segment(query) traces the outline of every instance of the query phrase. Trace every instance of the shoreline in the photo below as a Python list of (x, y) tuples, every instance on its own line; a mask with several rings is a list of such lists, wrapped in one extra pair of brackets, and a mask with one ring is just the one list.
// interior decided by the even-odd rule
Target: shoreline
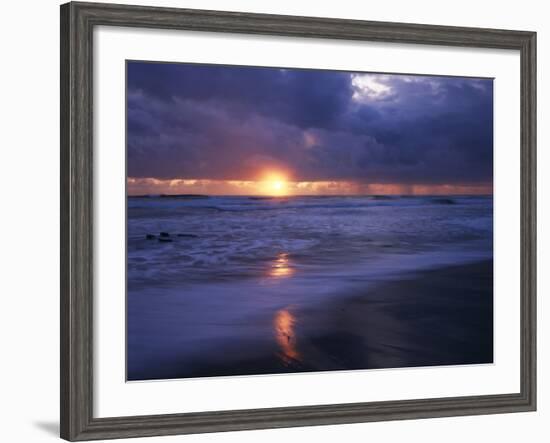
[(315, 314), (315, 320), (331, 331), (321, 334), (303, 344), (304, 357), (310, 353), (319, 355), (342, 369), (371, 369), (468, 364), (493, 363), (493, 260), (484, 260), (473, 263), (449, 266), (410, 273), (399, 280), (379, 282), (361, 294), (352, 295), (345, 300), (339, 300), (319, 309)]
[(261, 342), (253, 340), (226, 344), (223, 355), (206, 351), (200, 359), (192, 362), (178, 360), (176, 355), (173, 362), (158, 362), (140, 373), (129, 374), (129, 381), (182, 378), (290, 373), (338, 370), (371, 369), (493, 363), (493, 260), (484, 260), (473, 263), (448, 266), (405, 274), (401, 280), (381, 281), (365, 289), (356, 289), (352, 293), (318, 306), (298, 307), (289, 306), (274, 313), (265, 327), (272, 329), (272, 336)]

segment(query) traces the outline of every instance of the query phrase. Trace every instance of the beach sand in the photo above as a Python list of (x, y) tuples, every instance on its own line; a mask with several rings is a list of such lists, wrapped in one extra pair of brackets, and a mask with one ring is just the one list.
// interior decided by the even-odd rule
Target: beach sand
[(215, 356), (205, 356), (204, 360), (163, 366), (153, 378), (177, 378), (284, 373), (336, 370), (372, 369), (425, 366), (493, 363), (493, 301), (492, 260), (470, 264), (453, 266), (410, 274), (399, 280), (374, 283), (368, 290), (361, 290), (320, 306), (296, 309), (291, 306), (276, 313), (271, 320), (273, 335), (269, 341), (230, 343), (217, 349)]
[(326, 330), (301, 344), (302, 354), (305, 361), (315, 361), (314, 365), (319, 367), (331, 365), (334, 369), (387, 368), (444, 365), (493, 363), (493, 303), (492, 260), (478, 263), (426, 271), (399, 281), (381, 283), (365, 293), (334, 304), (318, 312), (314, 320)]

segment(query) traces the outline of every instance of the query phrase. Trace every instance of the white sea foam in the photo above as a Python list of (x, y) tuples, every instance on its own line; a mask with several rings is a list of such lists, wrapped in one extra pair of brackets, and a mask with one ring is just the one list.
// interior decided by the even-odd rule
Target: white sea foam
[[(459, 251), (476, 249), (485, 254), (492, 254), (492, 197), (455, 197), (444, 199), (427, 197), (378, 199), (370, 197), (301, 197), (266, 199), (243, 197), (215, 197), (194, 199), (158, 198), (130, 198), (128, 204), (128, 281), (130, 288), (159, 284), (178, 284), (222, 278), (244, 278), (263, 274), (280, 254), (286, 254), (298, 266), (323, 265), (326, 269), (365, 261), (378, 262), (394, 253), (405, 255), (433, 251), (448, 258), (437, 259), (448, 264), (459, 260)], [(160, 242), (156, 239), (146, 239), (147, 234), (158, 236), (161, 232), (169, 233), (168, 241)], [(420, 255), (415, 263), (421, 264)]]

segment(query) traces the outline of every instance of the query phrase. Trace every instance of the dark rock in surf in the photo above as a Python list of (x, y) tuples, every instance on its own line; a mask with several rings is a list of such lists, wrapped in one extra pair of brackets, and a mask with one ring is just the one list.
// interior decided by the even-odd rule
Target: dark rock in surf
[(155, 239), (156, 237), (155, 235), (151, 234), (146, 234), (146, 239), (151, 240)]
[(456, 204), (455, 200), (447, 198), (439, 198), (437, 199), (433, 199), (432, 202), (437, 204), (441, 204), (448, 205)]
[(182, 233), (178, 233), (177, 235), (178, 237), (187, 238), (198, 238), (198, 235), (192, 234)]
[(160, 232), (160, 237), (166, 238), (171, 236), (170, 235), (170, 234), (166, 232)]

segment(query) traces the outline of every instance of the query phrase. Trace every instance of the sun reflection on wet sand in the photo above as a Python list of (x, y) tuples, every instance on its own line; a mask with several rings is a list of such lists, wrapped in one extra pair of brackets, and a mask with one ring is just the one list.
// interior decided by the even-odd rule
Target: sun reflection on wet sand
[(300, 355), (296, 347), (296, 338), (294, 328), (297, 319), (291, 313), (288, 309), (281, 309), (275, 314), (274, 321), (274, 329), (276, 340), (282, 351), (278, 353), (284, 364), (288, 366), (300, 360)]
[(288, 257), (288, 253), (279, 253), (269, 269), (269, 276), (275, 278), (282, 278), (291, 276), (294, 272), (294, 269), (290, 266)]

